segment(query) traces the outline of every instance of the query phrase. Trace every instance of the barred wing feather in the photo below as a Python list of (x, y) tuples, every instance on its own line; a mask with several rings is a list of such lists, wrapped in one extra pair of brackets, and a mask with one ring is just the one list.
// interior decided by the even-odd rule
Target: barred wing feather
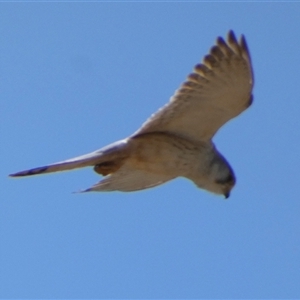
[(249, 51), (243, 35), (238, 42), (233, 32), (229, 31), (226, 43), (220, 36), (216, 41), (216, 45), (211, 48), (210, 53), (204, 57), (202, 64), (196, 65), (193, 72), (175, 93), (168, 103), (146, 121), (143, 125), (134, 135), (152, 132), (168, 132), (194, 141), (203, 140), (201, 141), (210, 140), (221, 126), (231, 119), (238, 115), (251, 105), (252, 99), (253, 76)]

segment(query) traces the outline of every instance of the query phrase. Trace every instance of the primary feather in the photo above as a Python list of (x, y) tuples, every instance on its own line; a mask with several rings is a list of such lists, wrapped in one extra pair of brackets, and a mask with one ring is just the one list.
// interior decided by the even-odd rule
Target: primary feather
[(194, 69), (194, 72), (189, 75), (185, 81), (166, 105), (150, 117), (135, 134), (140, 134), (159, 131), (178, 135), (193, 140), (210, 140), (216, 132), (222, 125), (242, 112), (252, 104), (253, 75), (250, 56), (244, 35), (238, 43), (232, 30), (228, 34), (228, 44), (220, 36), (217, 40), (216, 45), (212, 47), (210, 53), (204, 57), (202, 64), (197, 64)]

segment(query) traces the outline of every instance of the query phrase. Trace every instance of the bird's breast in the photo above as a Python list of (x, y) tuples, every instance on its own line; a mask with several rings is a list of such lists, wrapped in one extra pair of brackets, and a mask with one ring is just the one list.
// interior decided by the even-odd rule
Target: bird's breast
[(208, 147), (202, 143), (194, 143), (185, 139), (170, 134), (162, 133), (149, 133), (132, 137), (130, 141), (132, 151), (128, 162), (138, 169), (142, 169), (149, 172), (163, 174), (173, 175), (174, 177), (179, 176), (186, 176), (200, 159), (201, 153)]

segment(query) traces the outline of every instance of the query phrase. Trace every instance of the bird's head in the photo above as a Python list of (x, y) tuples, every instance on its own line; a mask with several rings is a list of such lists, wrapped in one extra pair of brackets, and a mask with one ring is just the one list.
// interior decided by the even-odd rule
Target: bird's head
[(219, 153), (216, 151), (215, 155), (211, 162), (210, 167), (210, 176), (209, 176), (211, 183), (212, 188), (213, 188), (212, 192), (224, 195), (226, 199), (230, 196), (230, 193), (236, 182), (236, 179), (233, 171), (231, 167), (224, 157)]
[(230, 196), (230, 193), (236, 182), (236, 179), (233, 171), (229, 164), (223, 156), (214, 148), (211, 157), (211, 159), (207, 160), (207, 165), (203, 169), (203, 160), (200, 165), (198, 170), (201, 169), (201, 172), (196, 174), (191, 178), (197, 186), (215, 194), (224, 195), (226, 199)]
[(216, 179), (215, 182), (218, 187), (218, 190), (220, 190), (220, 194), (224, 195), (226, 199), (229, 198), (230, 194), (231, 191), (235, 184), (236, 180), (233, 172), (230, 170), (228, 174), (224, 177), (219, 179)]

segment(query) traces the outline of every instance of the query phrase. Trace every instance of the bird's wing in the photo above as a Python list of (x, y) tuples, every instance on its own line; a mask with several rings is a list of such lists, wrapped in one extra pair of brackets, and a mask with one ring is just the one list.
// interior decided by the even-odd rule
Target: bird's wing
[(198, 140), (210, 140), (216, 132), (222, 125), (242, 112), (251, 105), (252, 99), (253, 76), (249, 51), (243, 35), (237, 42), (233, 31), (229, 31), (226, 43), (221, 37), (217, 38), (216, 45), (212, 47), (209, 54), (205, 56), (202, 63), (195, 66), (194, 72), (189, 75), (187, 79), (175, 93), (168, 103), (157, 112), (150, 117), (134, 135), (142, 134), (152, 132), (166, 132), (197, 141)]
[(62, 171), (70, 170), (89, 166), (93, 166), (98, 163), (99, 159), (99, 155), (93, 154), (91, 154), (93, 153), (81, 156), (71, 159), (64, 161), (59, 162), (44, 166), (26, 170), (22, 171), (12, 174), (8, 175), (11, 177), (18, 177), (35, 175), (55, 172)]
[(74, 158), (44, 166), (26, 170), (11, 174), (8, 176), (15, 177), (28, 176), (49, 173), (61, 171), (72, 170), (72, 169), (81, 168), (89, 166), (94, 166), (98, 164), (102, 163), (106, 161), (112, 161), (116, 159), (121, 160), (128, 156), (127, 143), (127, 139), (118, 141), (91, 153), (80, 156)]
[(121, 191), (125, 192), (136, 191), (145, 189), (153, 187), (161, 184), (174, 178), (166, 175), (160, 174), (156, 174), (148, 172), (144, 170), (139, 170), (125, 163), (120, 169), (113, 173), (107, 176), (101, 181), (90, 188), (89, 188), (80, 192), (101, 191)]

